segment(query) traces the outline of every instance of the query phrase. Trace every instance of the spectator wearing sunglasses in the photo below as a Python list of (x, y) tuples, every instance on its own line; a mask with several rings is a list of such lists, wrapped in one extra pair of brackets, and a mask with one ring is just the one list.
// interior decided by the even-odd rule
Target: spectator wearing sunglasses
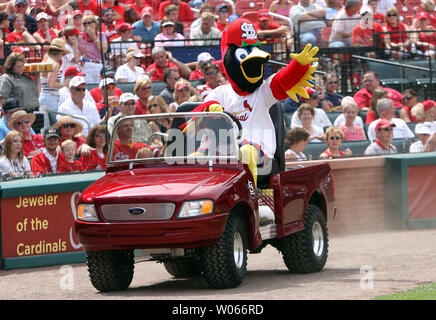
[(184, 79), (179, 79), (175, 84), (174, 99), (175, 101), (169, 105), (169, 108), (170, 112), (175, 112), (179, 106), (183, 103), (188, 101), (191, 96), (198, 95), (197, 91), (188, 81)]
[(160, 92), (159, 96), (161, 96), (165, 101), (167, 105), (171, 104), (174, 100), (174, 94), (175, 84), (180, 78), (179, 71), (175, 68), (168, 68), (164, 71), (163, 76), (163, 80), (166, 84), (166, 87)]
[(406, 89), (403, 93), (403, 103), (404, 107), (401, 109), (400, 114), (400, 118), (404, 120), (406, 122), (417, 122), (420, 120), (413, 116), (411, 112), (414, 107), (419, 103), (418, 98), (418, 96), (415, 90), (411, 89)]
[(206, 82), (205, 84), (197, 86), (197, 89), (202, 98), (204, 99), (212, 90), (221, 85), (222, 78), (219, 69), (218, 65), (212, 63), (208, 63), (206, 67), (204, 69), (204, 75)]
[(90, 131), (87, 138), (86, 143), (88, 145), (92, 148), (90, 152), (89, 156), (81, 156), (80, 160), (82, 164), (84, 170), (102, 170), (106, 169), (106, 163), (108, 147), (106, 141), (106, 126), (102, 125), (95, 125)]
[(332, 126), (325, 131), (324, 138), (326, 142), (328, 147), (320, 155), (320, 159), (329, 159), (343, 157), (348, 157), (352, 156), (352, 151), (348, 148), (344, 151), (339, 149), (341, 145), (345, 138), (344, 132), (338, 127)]
[(63, 116), (52, 126), (59, 129), (61, 141), (60, 140), (61, 145), (65, 140), (71, 140), (76, 143), (76, 147), (75, 151), (77, 154), (77, 151), (81, 145), (85, 142), (84, 138), (79, 136), (83, 129), (82, 123), (74, 120), (71, 116)]
[[(84, 117), (88, 120), (89, 124), (84, 120), (80, 119), (76, 120), (81, 123), (83, 127), (82, 134), (86, 137), (90, 128), (97, 124), (99, 124), (101, 120), (99, 115), (95, 104), (85, 99), (86, 89), (86, 81), (84, 77), (80, 76), (74, 76), (70, 81), (69, 86), (71, 97), (59, 106), (58, 111), (67, 115)], [(57, 118), (58, 122), (61, 119), (62, 115), (58, 115)]]
[(343, 95), (337, 93), (338, 85), (338, 77), (332, 73), (327, 73), (323, 78), (323, 84), (325, 88), (324, 92), (321, 94), (320, 101), (321, 102), (325, 100), (327, 104), (329, 110), (324, 111), (343, 111), (340, 108), (343, 97)]
[(43, 136), (39, 134), (31, 134), (31, 127), (35, 120), (36, 116), (23, 110), (18, 110), (12, 114), (11, 118), (7, 121), (7, 125), (10, 130), (16, 130), (23, 135), (23, 145), (24, 155), (27, 157), (31, 157), (35, 155), (40, 152), (44, 146), (43, 140)]
[(380, 119), (375, 127), (376, 137), (375, 141), (369, 145), (365, 151), (365, 155), (376, 155), (393, 154), (398, 153), (396, 147), (391, 144), (394, 136), (393, 132), (393, 128), (395, 128), (395, 124), (390, 122), (391, 121), (384, 119)]

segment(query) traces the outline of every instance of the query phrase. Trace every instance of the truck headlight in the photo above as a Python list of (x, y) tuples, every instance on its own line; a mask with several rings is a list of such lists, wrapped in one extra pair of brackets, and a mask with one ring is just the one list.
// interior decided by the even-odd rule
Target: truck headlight
[(211, 200), (197, 200), (193, 201), (185, 201), (178, 215), (179, 218), (185, 218), (192, 217), (209, 214), (209, 213), (213, 212), (213, 206), (214, 208), (213, 201)]
[(94, 205), (88, 204), (79, 204), (77, 208), (77, 219), (80, 220), (86, 221), (95, 222), (99, 221)]

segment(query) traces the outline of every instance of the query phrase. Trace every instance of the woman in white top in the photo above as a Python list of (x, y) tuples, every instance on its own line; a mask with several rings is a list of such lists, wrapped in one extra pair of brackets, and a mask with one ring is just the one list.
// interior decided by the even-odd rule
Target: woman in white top
[(285, 144), (288, 148), (285, 152), (285, 160), (294, 160), (301, 161), (308, 160), (306, 156), (303, 152), (308, 142), (310, 135), (306, 130), (300, 127), (296, 127), (289, 130), (285, 138)]
[(5, 137), (3, 150), (0, 159), (0, 173), (2, 177), (34, 177), (28, 159), (24, 157), (23, 142), (23, 137), (21, 133), (15, 130), (11, 130)]
[(138, 49), (134, 47), (130, 47), (127, 51), (126, 63), (117, 68), (115, 76), (115, 81), (120, 82), (136, 82), (138, 78), (139, 78), (145, 75), (144, 69), (138, 66), (139, 61), (144, 56)]
[(310, 135), (308, 140), (311, 142), (323, 142), (323, 136), (324, 132), (322, 128), (312, 124), (312, 121), (315, 115), (315, 110), (312, 106), (307, 103), (303, 103), (297, 110), (298, 117), (301, 122), (301, 127), (307, 131)]

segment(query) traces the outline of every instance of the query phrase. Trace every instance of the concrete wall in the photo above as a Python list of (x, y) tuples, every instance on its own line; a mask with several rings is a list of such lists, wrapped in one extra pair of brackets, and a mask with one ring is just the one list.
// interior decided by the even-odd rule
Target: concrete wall
[[(385, 212), (385, 159), (382, 157), (360, 158), (321, 160), (306, 162), (303, 165), (311, 165), (325, 162), (329, 163), (333, 171), (335, 187), (337, 214), (335, 218), (328, 226), (330, 234), (336, 234), (356, 232), (364, 232), (384, 229), (388, 227), (386, 223)], [(287, 167), (291, 167), (296, 164), (294, 163), (287, 163)]]

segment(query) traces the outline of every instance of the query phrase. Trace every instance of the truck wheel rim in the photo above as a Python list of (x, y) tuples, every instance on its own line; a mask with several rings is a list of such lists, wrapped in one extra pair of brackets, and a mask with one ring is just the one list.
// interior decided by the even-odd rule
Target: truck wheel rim
[(234, 237), (234, 244), (233, 248), (234, 252), (234, 260), (236, 265), (238, 269), (242, 267), (243, 263), (244, 255), (244, 250), (242, 238), (239, 232), (235, 232)]
[(313, 251), (315, 255), (315, 256), (320, 257), (322, 256), (324, 249), (324, 236), (322, 228), (320, 224), (321, 223), (315, 222), (313, 225), (312, 229), (313, 243)]

